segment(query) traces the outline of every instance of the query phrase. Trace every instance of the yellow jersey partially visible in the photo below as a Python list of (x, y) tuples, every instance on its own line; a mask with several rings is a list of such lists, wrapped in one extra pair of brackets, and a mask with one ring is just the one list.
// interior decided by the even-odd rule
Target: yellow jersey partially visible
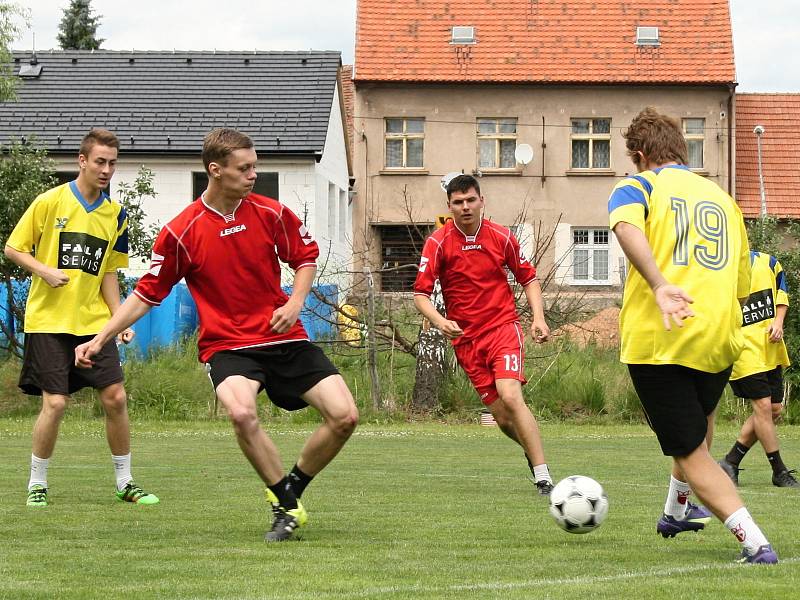
[(91, 205), (82, 196), (75, 183), (71, 182), (46, 191), (35, 199), (17, 224), (6, 244), (20, 252), (32, 253), (42, 264), (63, 270), (71, 278), (65, 286), (53, 288), (38, 276), (33, 276), (26, 306), (25, 333), (67, 333), (75, 335), (93, 335), (99, 332), (110, 317), (110, 311), (101, 294), (100, 285), (104, 274), (128, 267), (128, 240), (127, 217), (124, 207), (103, 194)]
[(777, 342), (769, 342), (769, 329), (776, 315), (776, 307), (780, 305), (789, 306), (788, 290), (785, 274), (779, 261), (770, 255), (754, 251), (750, 253), (751, 259), (751, 278), (750, 293), (746, 303), (742, 307), (742, 329), (745, 341), (745, 346), (733, 369), (731, 380), (736, 380), (754, 374), (769, 371), (780, 365), (786, 367), (791, 365), (783, 338)]
[(673, 323), (670, 331), (666, 330), (652, 291), (642, 275), (631, 265), (625, 284), (620, 320), (621, 338), (621, 361), (630, 364), (677, 364), (705, 372), (716, 373), (732, 366), (744, 346), (741, 328), (742, 313), (738, 299), (748, 297), (750, 282), (749, 248), (742, 214), (734, 200), (714, 183), (692, 172), (683, 165), (671, 165), (625, 178), (617, 184), (611, 194), (608, 205), (611, 229), (619, 222), (629, 223), (643, 232), (652, 250), (657, 266), (668, 281), (682, 288), (694, 301), (690, 308), (696, 315), (685, 320), (682, 328)]

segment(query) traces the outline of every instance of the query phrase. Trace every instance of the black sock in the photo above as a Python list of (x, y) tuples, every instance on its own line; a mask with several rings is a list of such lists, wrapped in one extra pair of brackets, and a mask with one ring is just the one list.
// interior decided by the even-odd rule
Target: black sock
[(305, 473), (295, 464), (288, 476), (291, 486), (296, 498), (300, 498), (308, 484), (312, 481), (314, 477)]
[(534, 480), (535, 480), (534, 469), (534, 467), (530, 459), (527, 454), (526, 452), (525, 455), (524, 453), (528, 465), (531, 472), (534, 476)]
[(774, 474), (778, 474), (788, 469), (783, 462), (779, 451), (774, 452), (768, 453), (766, 455), (769, 462), (772, 467)]
[(286, 510), (291, 510), (297, 508), (297, 497), (293, 489), (288, 477), (283, 477), (277, 484), (267, 486), (275, 495), (278, 499), (279, 505)]
[(740, 463), (750, 448), (742, 444), (737, 440), (725, 458), (726, 461), (735, 466), (739, 466)]

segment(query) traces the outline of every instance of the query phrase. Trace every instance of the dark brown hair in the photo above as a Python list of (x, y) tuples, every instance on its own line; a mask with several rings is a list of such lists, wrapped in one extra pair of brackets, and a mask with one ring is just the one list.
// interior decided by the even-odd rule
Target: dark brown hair
[(105, 129), (93, 129), (82, 139), (79, 153), (87, 158), (95, 145), (100, 145), (114, 148), (119, 150), (120, 146), (119, 140), (115, 134)]
[(686, 165), (688, 153), (686, 142), (677, 119), (658, 113), (653, 107), (647, 107), (635, 117), (626, 131), (622, 134), (625, 139), (628, 153), (634, 163), (638, 165), (642, 157), (636, 152), (641, 152), (648, 162), (658, 165), (673, 162)]
[(449, 200), (453, 192), (460, 192), (464, 193), (469, 191), (473, 187), (479, 196), (481, 195), (480, 185), (477, 179), (471, 175), (465, 174), (460, 174), (449, 181), (446, 188), (448, 200)]
[(202, 160), (207, 173), (211, 162), (215, 162), (225, 164), (227, 158), (233, 151), (241, 149), (249, 149), (254, 147), (254, 143), (250, 137), (236, 130), (229, 128), (219, 128), (213, 130), (205, 136), (202, 153)]

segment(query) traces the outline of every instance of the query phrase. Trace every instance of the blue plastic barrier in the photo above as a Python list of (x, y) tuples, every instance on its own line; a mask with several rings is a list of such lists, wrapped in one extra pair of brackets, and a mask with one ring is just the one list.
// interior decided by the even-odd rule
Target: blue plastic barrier
[[(170, 295), (165, 298), (159, 306), (154, 307), (133, 326), (136, 335), (130, 349), (145, 356), (152, 349), (173, 344), (190, 335), (197, 329), (198, 319), (196, 306), (185, 284), (181, 283), (174, 287)], [(300, 319), (307, 331), (311, 340), (329, 339), (335, 337), (336, 314), (334, 308), (321, 300), (312, 291), (306, 299), (305, 307), (301, 312)], [(5, 288), (0, 286), (0, 318), (11, 330), (21, 343), (23, 338), (21, 329), (12, 317), (9, 299)], [(13, 291), (16, 301), (25, 304), (30, 283), (29, 280), (14, 281)], [(338, 289), (336, 285), (322, 285), (314, 288), (330, 303), (336, 305), (338, 298)], [(0, 343), (7, 344), (5, 336), (0, 332)], [(288, 295), (291, 291), (291, 287), (283, 287)], [(128, 280), (132, 288), (136, 281)], [(124, 357), (125, 346), (120, 348)]]

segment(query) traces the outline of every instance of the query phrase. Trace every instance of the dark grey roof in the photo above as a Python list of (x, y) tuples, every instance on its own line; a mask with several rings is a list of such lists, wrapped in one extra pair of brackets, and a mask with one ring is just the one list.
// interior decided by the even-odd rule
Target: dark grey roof
[[(16, 101), (0, 102), (0, 144), (6, 144), (12, 138), (35, 135), (50, 152), (75, 154), (81, 139), (92, 126), (113, 130), (121, 139), (123, 153), (150, 153), (199, 154), (203, 137), (213, 128), (223, 126), (236, 128), (252, 137), (260, 154), (322, 154), (334, 96), (340, 53), (330, 51), (282, 52), (49, 51), (37, 53), (38, 64), (43, 68), (37, 78), (20, 78)], [(14, 52), (14, 72), (30, 64), (31, 52)]]

